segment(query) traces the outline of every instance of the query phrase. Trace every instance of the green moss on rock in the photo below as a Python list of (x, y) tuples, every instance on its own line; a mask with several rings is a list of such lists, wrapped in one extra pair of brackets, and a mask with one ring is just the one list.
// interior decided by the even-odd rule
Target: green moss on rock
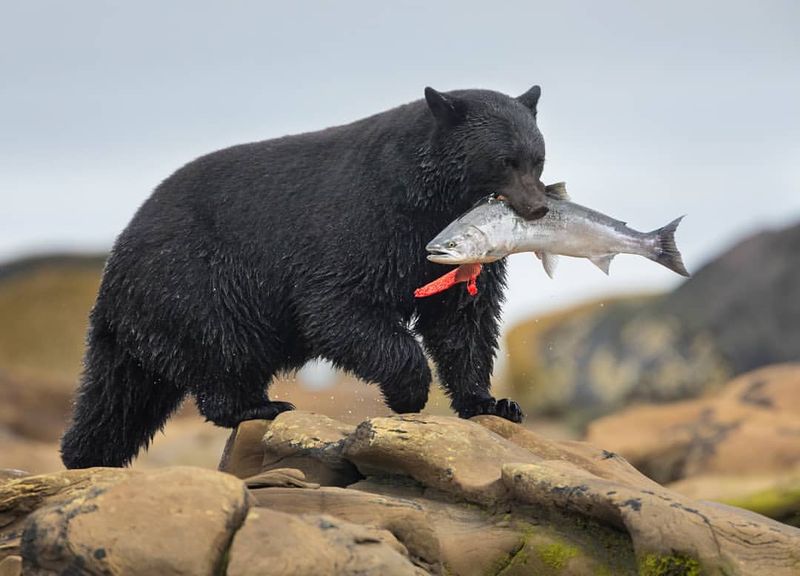
[(702, 576), (703, 572), (698, 561), (692, 558), (681, 555), (667, 555), (649, 554), (640, 562), (640, 576)]
[(544, 564), (556, 570), (562, 570), (568, 561), (579, 554), (579, 550), (575, 546), (559, 543), (552, 543), (537, 548), (537, 554)]
[(737, 498), (721, 500), (726, 504), (750, 510), (789, 524), (800, 525), (800, 480), (792, 484), (778, 486)]

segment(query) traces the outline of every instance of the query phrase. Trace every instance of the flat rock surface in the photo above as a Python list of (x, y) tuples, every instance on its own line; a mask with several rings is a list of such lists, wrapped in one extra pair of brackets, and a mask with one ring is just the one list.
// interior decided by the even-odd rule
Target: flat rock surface
[(377, 473), (398, 474), (409, 476), (427, 486), (451, 493), (466, 500), (482, 504), (492, 504), (505, 496), (506, 489), (499, 480), (501, 464), (509, 461), (523, 462), (540, 460), (539, 456), (472, 422), (448, 417), (413, 415), (403, 415), (383, 418), (374, 418), (361, 423), (344, 446), (344, 455), (366, 475)]

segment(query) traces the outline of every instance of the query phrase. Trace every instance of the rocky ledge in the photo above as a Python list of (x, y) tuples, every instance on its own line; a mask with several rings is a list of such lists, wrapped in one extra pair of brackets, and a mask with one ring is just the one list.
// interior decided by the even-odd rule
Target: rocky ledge
[(151, 471), (96, 469), (30, 476), (11, 471), (0, 474), (0, 575), (98, 574), (359, 575), (489, 574), (588, 575), (759, 575), (786, 576), (800, 574), (800, 530), (731, 506), (687, 499), (643, 476), (619, 456), (584, 443), (551, 441), (510, 422), (484, 416), (467, 421), (446, 417), (410, 415), (370, 419), (354, 427), (309, 412), (287, 412), (272, 421), (249, 421), (232, 433), (218, 471), (181, 467)]

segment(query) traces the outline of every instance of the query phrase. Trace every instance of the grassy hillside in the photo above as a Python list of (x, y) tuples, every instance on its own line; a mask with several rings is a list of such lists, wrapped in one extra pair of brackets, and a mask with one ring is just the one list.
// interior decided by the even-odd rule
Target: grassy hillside
[(104, 256), (67, 256), (21, 260), (0, 268), (0, 370), (29, 378), (75, 381), (79, 373), (89, 312), (96, 296), (102, 271)]

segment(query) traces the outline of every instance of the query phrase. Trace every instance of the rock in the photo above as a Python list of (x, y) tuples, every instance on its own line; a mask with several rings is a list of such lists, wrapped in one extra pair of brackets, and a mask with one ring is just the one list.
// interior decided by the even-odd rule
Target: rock
[(670, 489), (693, 499), (712, 500), (753, 511), (787, 524), (800, 527), (800, 466), (791, 470), (769, 474), (708, 474), (696, 476), (675, 482), (668, 485)]
[(306, 482), (304, 473), (300, 470), (288, 468), (282, 468), (280, 469), (273, 469), (259, 473), (248, 478), (244, 479), (246, 486), (252, 489), (272, 487), (272, 488), (279, 487), (311, 488), (319, 488), (320, 484)]
[(342, 458), (341, 453), (345, 439), (355, 428), (314, 412), (288, 411), (278, 415), (272, 422), (254, 421), (242, 423), (231, 435), (218, 468), (242, 478), (277, 468), (293, 468), (301, 470), (308, 481), (331, 486), (345, 486), (361, 479), (361, 475), (350, 462)]
[(27, 472), (22, 470), (14, 469), (0, 468), (0, 483), (25, 477), (31, 475)]
[(246, 478), (262, 472), (262, 465), (264, 457), (264, 448), (261, 442), (264, 435), (271, 425), (271, 421), (263, 420), (250, 420), (241, 423), (231, 432), (223, 451), (218, 467), (220, 471), (229, 473), (241, 478)]
[(129, 477), (133, 472), (121, 469), (94, 468), (94, 469), (62, 471), (58, 473), (33, 476), (25, 476), (0, 483), (0, 543), (4, 535), (18, 529), (28, 514), (39, 508), (50, 505), (58, 505), (68, 502), (90, 489), (104, 489), (109, 486)]
[(425, 573), (413, 566), (404, 549), (389, 532), (370, 528), (325, 515), (293, 515), (257, 507), (249, 513), (243, 527), (235, 536), (230, 552), (230, 559), (226, 574), (232, 576), (314, 576), (325, 574), (352, 576), (371, 574), (393, 576), (413, 576)]
[(534, 509), (513, 502), (502, 511), (495, 510), (491, 512), (482, 507), (455, 503), (438, 493), (419, 486), (398, 484), (397, 479), (392, 477), (391, 482), (371, 480), (362, 481), (350, 488), (386, 495), (391, 494), (409, 500), (424, 510), (438, 540), (444, 573), (462, 576), (551, 574), (578, 575), (591, 575), (606, 573), (618, 575), (635, 574), (635, 561), (629, 540), (617, 531), (570, 520), (564, 524), (545, 509)]
[(798, 343), (800, 339), (800, 300), (791, 296), (800, 293), (800, 268), (797, 263), (800, 250), (800, 222), (782, 229), (760, 232), (740, 242), (696, 272), (693, 277), (668, 296), (661, 307), (662, 311), (677, 315), (690, 332), (705, 330), (709, 333), (735, 375), (766, 365), (798, 360)]
[[(537, 461), (539, 457), (473, 422), (454, 418), (410, 414), (383, 418), (373, 418), (362, 423), (348, 439), (344, 447), (343, 455), (355, 464), (364, 475), (377, 473), (406, 475), (428, 486), (475, 503), (491, 505), (504, 498), (506, 490), (500, 480), (500, 469), (503, 463)], [(482, 458), (476, 459), (475, 454), (480, 454)]]
[(659, 487), (657, 483), (644, 476), (634, 467), (618, 455), (607, 450), (601, 450), (586, 442), (572, 441), (551, 441), (507, 420), (488, 416), (478, 416), (472, 420), (516, 444), (536, 454), (545, 460), (562, 460), (576, 465), (602, 478), (610, 480), (633, 483), (646, 487)]
[(247, 493), (242, 482), (229, 475), (197, 468), (178, 467), (144, 473), (128, 472), (127, 477), (107, 487), (94, 486), (66, 502), (41, 508), (28, 517), (22, 538), (22, 553), (24, 573), (34, 575), (59, 574), (79, 570), (83, 573), (112, 574), (217, 574), (222, 570), (226, 551), (233, 535), (245, 519), (248, 507)]
[(514, 394), (529, 414), (548, 414), (570, 418), (576, 426), (635, 402), (663, 402), (694, 398), (723, 384), (733, 376), (774, 363), (797, 361), (800, 338), (800, 300), (787, 296), (800, 293), (800, 267), (796, 265), (800, 246), (800, 223), (778, 231), (761, 233), (741, 242), (702, 268), (673, 292), (659, 296), (605, 300), (537, 318), (515, 327), (508, 333), (509, 364), (508, 375)]
[[(472, 576), (537, 574), (566, 576), (699, 574), (733, 576), (795, 574), (800, 564), (800, 530), (725, 504), (694, 500), (663, 487), (637, 472), (619, 455), (578, 442), (549, 440), (516, 424), (489, 415), (469, 420), (413, 414), (367, 420), (350, 432), (342, 424), (312, 413), (299, 413), (282, 422), (242, 424), (222, 462), (241, 471), (259, 469), (244, 482), (231, 475), (199, 469), (170, 468), (159, 471), (96, 469), (8, 479), (0, 483), (0, 559), (21, 555), (26, 574), (84, 573), (103, 574), (395, 574)], [(321, 464), (358, 466), (358, 481), (343, 487), (323, 486), (306, 478), (305, 470), (319, 470)], [(297, 467), (277, 467), (285, 460), (273, 460), (265, 470), (258, 454), (280, 454), (283, 448)], [(265, 449), (264, 436), (273, 447)], [(764, 384), (757, 391), (774, 389)]]
[(595, 421), (588, 428), (587, 439), (592, 443), (620, 453), (638, 469), (657, 481), (665, 483), (700, 475), (714, 474), (737, 475), (774, 473), (779, 474), (800, 465), (800, 364), (785, 364), (761, 369), (738, 377), (714, 395), (695, 400), (659, 406), (639, 406)]
[(333, 487), (309, 490), (285, 489), (256, 489), (252, 491), (258, 506), (293, 514), (310, 513), (332, 515), (347, 521), (386, 530), (392, 533), (406, 548), (409, 554), (421, 564), (431, 568), (440, 564), (441, 560), (439, 541), (424, 507), (413, 500), (365, 493), (360, 491)]
[(71, 471), (39, 476), (25, 476), (0, 483), (0, 560), (9, 555), (19, 555), (24, 524), (29, 514), (44, 505), (69, 501), (76, 494), (86, 490), (92, 485), (91, 479), (96, 478), (98, 487), (105, 485), (107, 480), (112, 482), (125, 476), (125, 472), (118, 474), (111, 470), (107, 476), (106, 469)]
[(20, 556), (8, 556), (0, 561), (0, 576), (22, 576), (22, 560)]
[(692, 501), (666, 489), (649, 490), (600, 478), (568, 462), (545, 461), (534, 464), (508, 464), (503, 467), (503, 480), (517, 500), (535, 505), (559, 508), (626, 530), (632, 539), (641, 570), (646, 573), (646, 569), (674, 565), (677, 574), (703, 573), (715, 575), (740, 574), (769, 574), (773, 576), (796, 575), (800, 565), (800, 530), (774, 522), (754, 514), (743, 514), (736, 509)]

